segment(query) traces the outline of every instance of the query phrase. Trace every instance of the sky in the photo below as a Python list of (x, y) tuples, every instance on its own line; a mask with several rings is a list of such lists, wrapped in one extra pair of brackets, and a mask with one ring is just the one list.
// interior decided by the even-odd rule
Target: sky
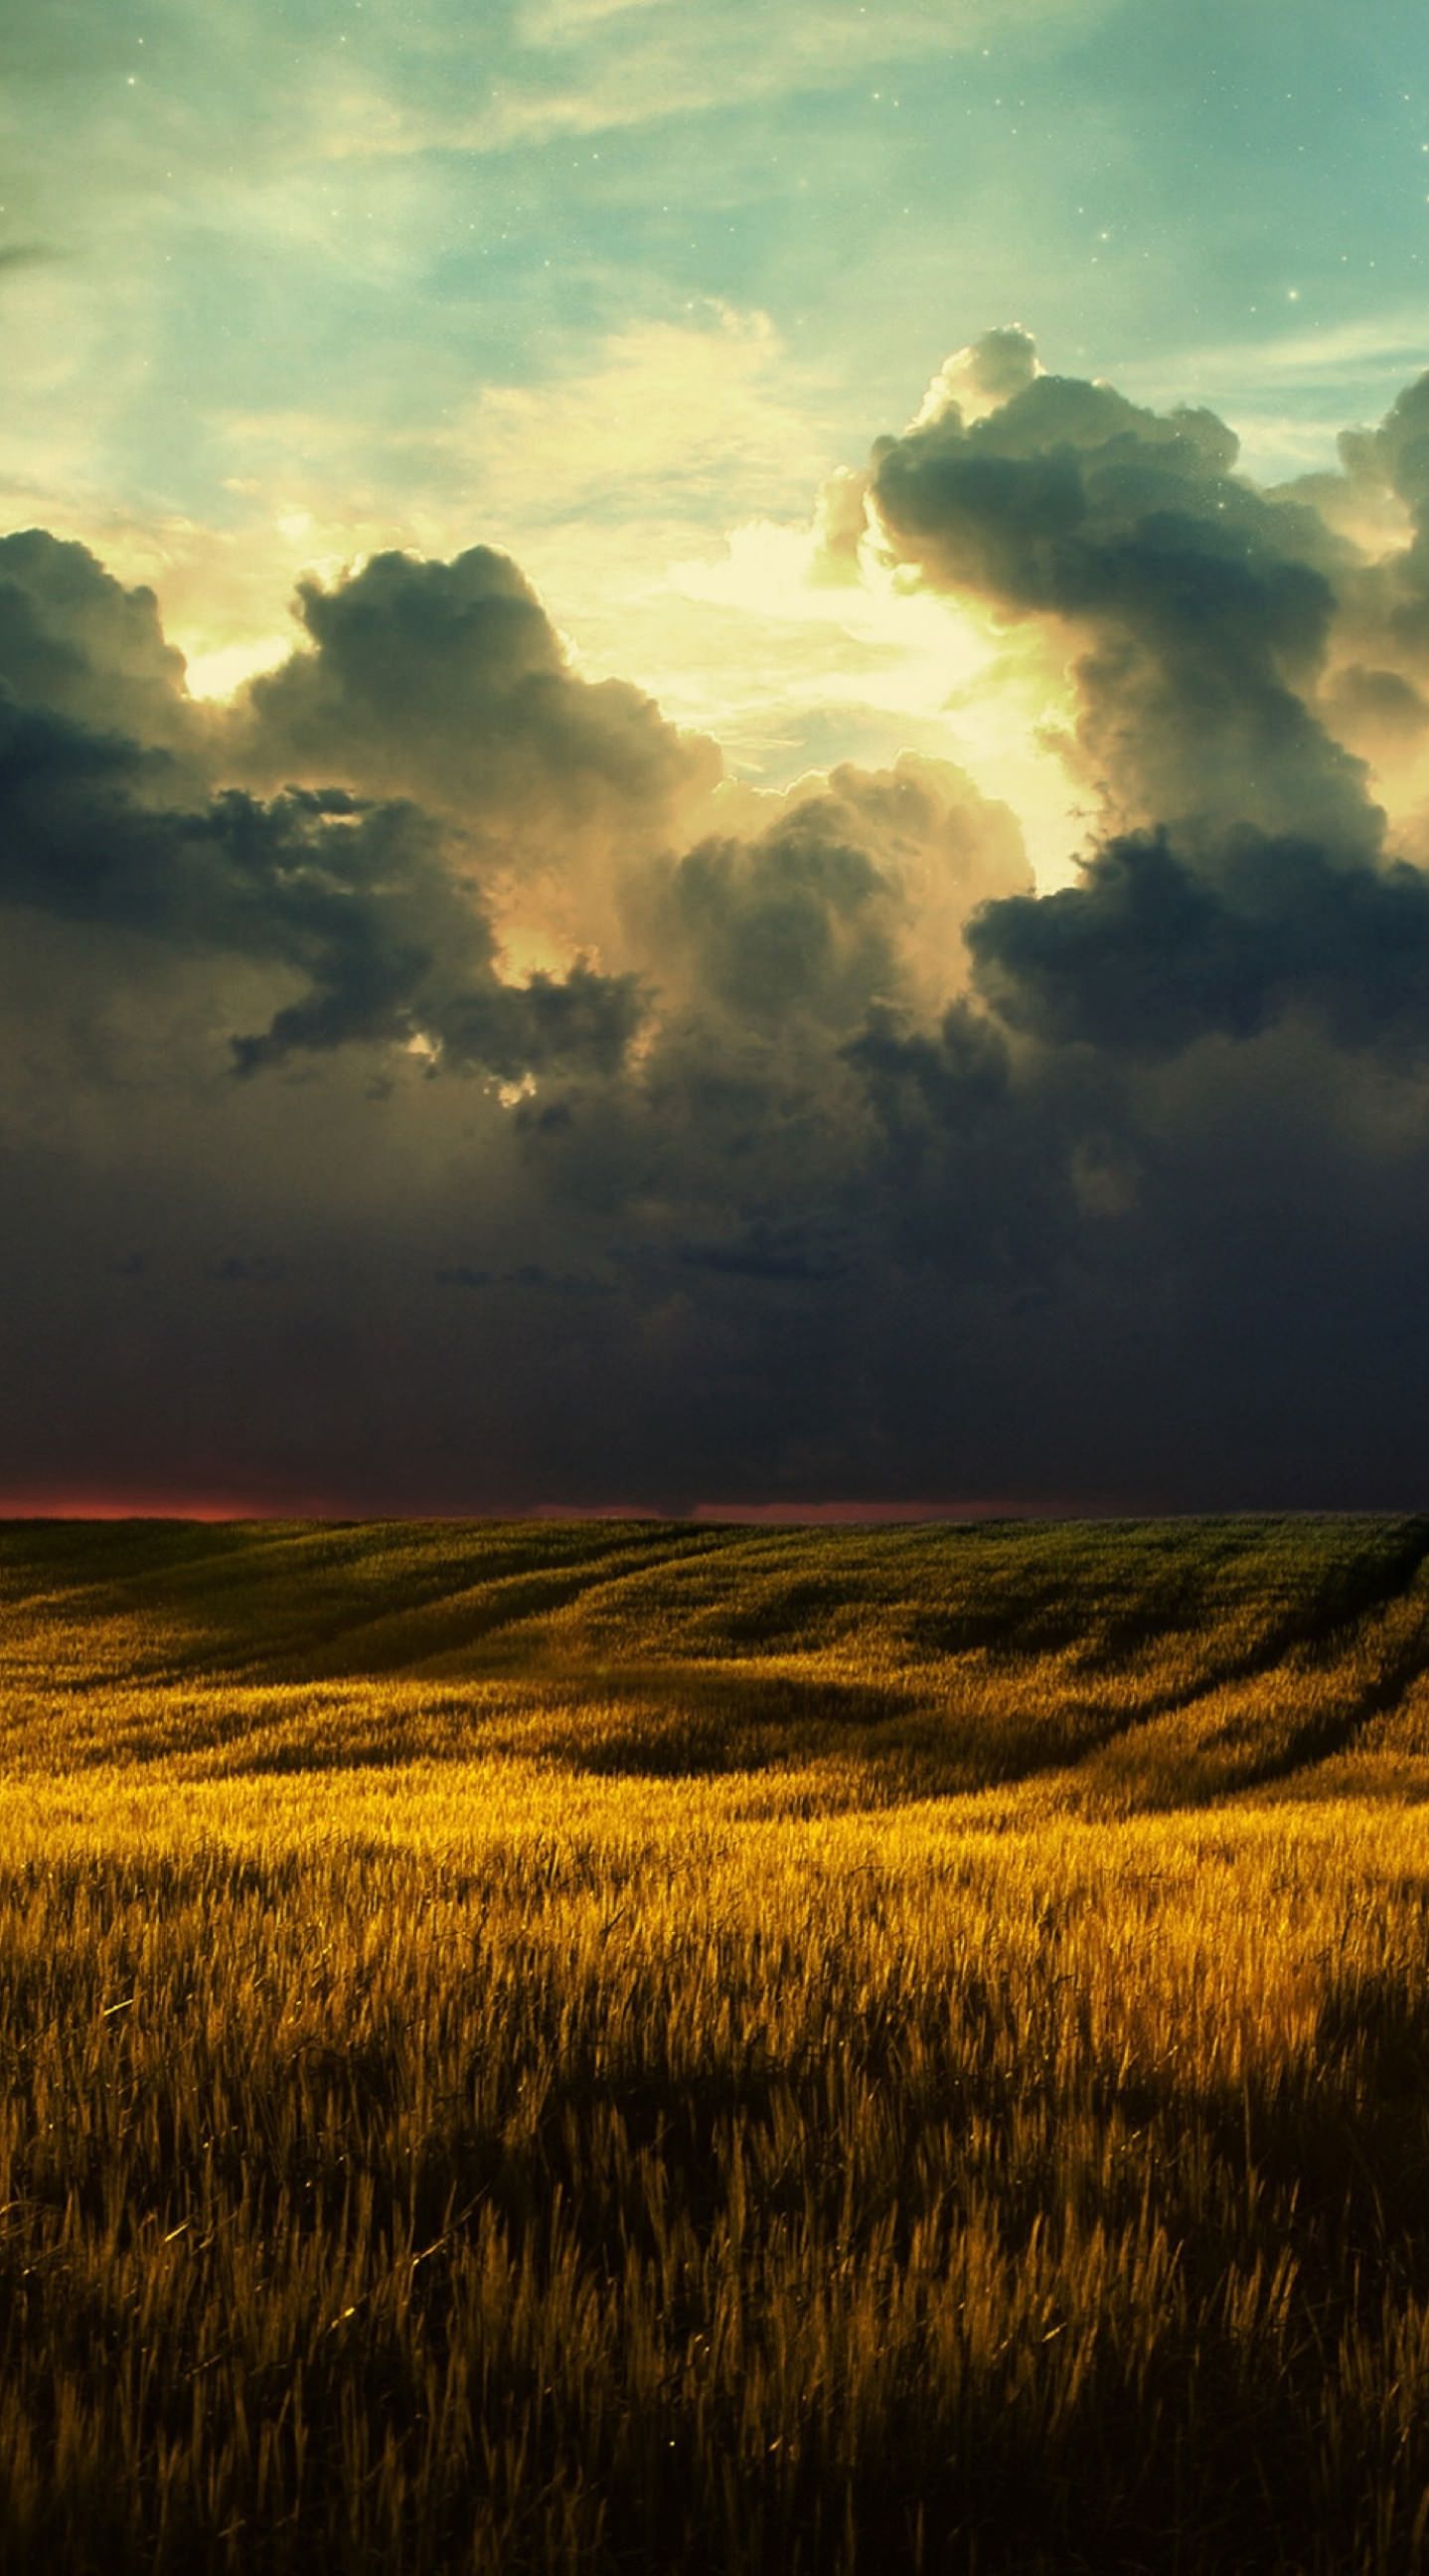
[(0, 1510), (994, 1512), (1421, 1506), (1429, 1414), (1420, 1284), (1429, 1258), (1429, 58), (1419, 0), (868, 0), (396, 0), (0, 1), (0, 1171)]

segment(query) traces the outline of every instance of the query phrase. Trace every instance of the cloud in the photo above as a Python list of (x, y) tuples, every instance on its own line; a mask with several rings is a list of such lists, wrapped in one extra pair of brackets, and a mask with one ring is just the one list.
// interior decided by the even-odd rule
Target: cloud
[[(83, 550), (32, 533), (0, 543), (0, 902), (107, 932), (136, 935), (188, 957), (204, 954), (272, 968), (291, 989), (261, 1030), (231, 1032), (234, 1061), (245, 1072), (350, 1044), (422, 1046), (426, 1060), (517, 1079), (535, 1067), (579, 1061), (606, 1071), (619, 1061), (642, 1012), (634, 978), (601, 976), (584, 962), (513, 985), (497, 973), (495, 932), (480, 893), (461, 869), (451, 829), (411, 800), (364, 798), (348, 786), (290, 787), (267, 799), (235, 786), (205, 787), (196, 766), (213, 741), (185, 730), (181, 660), (164, 644), (151, 594), (120, 589)], [(404, 654), (391, 643), (409, 599), (403, 564), (392, 558), (344, 594), (311, 603), (337, 669), (327, 692), (315, 689), (314, 737), (341, 753), (343, 728), (401, 727), (443, 661), (463, 709), (535, 679), (555, 683), (554, 760), (578, 738), (563, 704), (561, 662), (541, 612), (511, 566), (462, 563), (440, 596), (435, 647), (429, 581)], [(290, 665), (276, 703), (286, 713), (294, 694)], [(597, 718), (581, 738), (609, 750)], [(449, 735), (432, 717), (428, 739), (440, 747)], [(629, 691), (637, 732), (646, 706)], [(627, 774), (643, 777), (638, 751)]]
[[(442, 558), (390, 551), (304, 587), (299, 648), (225, 713), (193, 704), (149, 593), (117, 584), (84, 551), (34, 533), (0, 542), (0, 1157), (9, 1223), (0, 1385), (14, 1488), (250, 1492), (260, 1504), (328, 1492), (350, 1509), (500, 1509), (544, 1500), (1001, 1496), (1105, 1506), (1416, 1502), (1429, 1413), (1418, 1288), (1429, 1250), (1429, 898), (1408, 793), (1426, 729), (1418, 523), (1429, 508), (1429, 389), (1347, 441), (1334, 487), (1268, 493), (1241, 471), (1230, 429), (1200, 409), (1159, 415), (1104, 386), (1045, 375), (1013, 331), (958, 352), (914, 426), (876, 448), (868, 482), (881, 557), (851, 547), (845, 583), (952, 635), (963, 603), (1037, 672), (1085, 816), (1073, 882), (1035, 894), (1017, 816), (946, 759), (839, 760), (778, 796), (718, 778), (718, 758), (627, 682), (588, 682), (522, 570), (492, 545)], [(520, 938), (552, 963), (516, 976)]]
[(575, 349), (539, 383), (488, 383), (423, 443), (422, 471), (447, 477), (463, 497), (475, 481), (500, 491), (503, 509), (531, 529), (571, 521), (724, 527), (743, 502), (765, 507), (782, 491), (796, 492), (801, 504), (822, 457), (805, 409), (815, 389), (767, 314), (706, 300), (678, 320), (627, 321), (593, 351)]
[(1322, 712), (1333, 734), (1370, 759), (1417, 745), (1429, 723), (1429, 706), (1420, 690), (1400, 672), (1349, 662), (1337, 668), (1321, 697)]
[(1007, 326), (987, 332), (949, 357), (933, 377), (909, 428), (915, 432), (937, 424), (954, 414), (962, 424), (988, 416), (1018, 394), (1027, 390), (1041, 372), (1034, 340), (1021, 326)]
[[(1360, 315), (1353, 321), (1259, 334), (1239, 340), (1188, 346), (1176, 355), (1176, 370), (1189, 384), (1227, 384), (1236, 391), (1263, 391), (1268, 380), (1331, 385), (1359, 382), (1366, 374), (1413, 367), (1424, 353), (1425, 317), (1422, 302), (1401, 308)], [(1126, 371), (1133, 384), (1149, 370), (1144, 365)], [(1158, 360), (1157, 371), (1164, 375), (1168, 361)]]
[(1020, 831), (1010, 809), (983, 796), (956, 766), (905, 755), (883, 772), (845, 764), (780, 796), (737, 790), (727, 804), (732, 826), (630, 871), (620, 910), (625, 953), (639, 963), (653, 1001), (650, 1080), (663, 1078), (677, 1059), (686, 1067), (717, 1058), (725, 1082), (767, 1081), (773, 1057), (825, 1056), (861, 1027), (870, 1009), (890, 999), (937, 1009), (966, 981), (962, 926), (982, 902), (1032, 884)]
[(1112, 821), (1133, 826), (1194, 819), (1310, 829), (1362, 849), (1379, 835), (1362, 768), (1323, 730), (1304, 697), (1323, 665), (1335, 608), (1335, 542), (1315, 515), (1271, 500), (1235, 474), (1236, 438), (1212, 413), (1183, 407), (1164, 418), (1131, 403), (1108, 386), (1041, 375), (985, 416), (966, 424), (955, 400), (876, 449), (872, 497), (891, 549), (936, 589), (973, 592), (1010, 616), (1056, 620), (1069, 632), (1077, 704), (1073, 744), (1077, 769)]
[(275, 1285), (285, 1278), (285, 1264), (264, 1254), (229, 1254), (211, 1266), (208, 1274), (212, 1279), (231, 1285), (253, 1285), (264, 1287)]
[(380, 96), (357, 86), (327, 128), (327, 149), (337, 156), (497, 151), (593, 136), (764, 101), (835, 90), (878, 67), (909, 66), (996, 40), (1001, 48), (1074, 40), (1105, 12), (1107, 0), (963, 0), (955, 10), (936, 11), (901, 0), (874, 12), (852, 0), (829, 0), (814, 14), (788, 0), (708, 0), (696, 11), (671, 0), (533, 0), (516, 12), (499, 80), (468, 84), (450, 37), (429, 44), (426, 79), (386, 80)]
[(805, 1289), (837, 1276), (842, 1265), (836, 1251), (820, 1256), (794, 1233), (785, 1235), (764, 1220), (757, 1220), (732, 1241), (703, 1244), (691, 1243), (680, 1246), (677, 1258), (689, 1268), (761, 1282), (782, 1281)]
[(593, 820), (613, 829), (659, 830), (680, 798), (715, 783), (719, 761), (711, 746), (680, 737), (644, 694), (622, 682), (585, 683), (570, 671), (562, 646), (530, 585), (508, 557), (480, 545), (443, 564), (388, 551), (328, 588), (311, 579), (300, 586), (298, 606), (311, 646), (250, 686), (244, 756), (269, 778), (343, 779), (380, 794), (407, 795), (458, 814), (467, 829), (488, 828), (524, 838), (561, 833)]
[(1050, 1040), (1148, 1056), (1174, 1053), (1211, 1032), (1247, 1040), (1290, 1009), (1313, 1014), (1337, 1046), (1429, 1050), (1429, 877), (1411, 865), (1343, 866), (1318, 846), (1244, 830), (1212, 852), (1202, 843), (1188, 860), (1160, 834), (1121, 838), (1104, 844), (1086, 865), (1079, 886), (1039, 899), (1013, 898), (988, 906), (967, 930), (979, 989), (1009, 1023)]
[(184, 658), (164, 640), (155, 595), (148, 587), (125, 588), (105, 571), (86, 547), (32, 528), (0, 538), (0, 671), (18, 697), (95, 726), (131, 733), (144, 743), (173, 742), (183, 735)]

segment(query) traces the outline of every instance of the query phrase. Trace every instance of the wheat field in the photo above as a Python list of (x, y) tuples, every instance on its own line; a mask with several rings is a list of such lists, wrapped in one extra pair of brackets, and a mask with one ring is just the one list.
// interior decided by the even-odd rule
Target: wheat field
[(1324, 1520), (755, 1531), (682, 1525), (8, 1524), (0, 1534), (0, 2561), (13, 2571), (533, 2571), (1226, 2576), (1396, 2576), (1429, 2563), (1429, 1521)]

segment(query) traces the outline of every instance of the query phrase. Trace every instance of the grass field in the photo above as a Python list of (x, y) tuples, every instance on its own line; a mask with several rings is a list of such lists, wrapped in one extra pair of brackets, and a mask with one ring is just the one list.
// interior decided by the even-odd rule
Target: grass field
[(673, 2571), (1384, 2576), (1429, 2565), (1429, 1521), (1252, 1521), (807, 1532), (645, 1525), (0, 1526), (0, 2566), (86, 2576), (122, 2571)]

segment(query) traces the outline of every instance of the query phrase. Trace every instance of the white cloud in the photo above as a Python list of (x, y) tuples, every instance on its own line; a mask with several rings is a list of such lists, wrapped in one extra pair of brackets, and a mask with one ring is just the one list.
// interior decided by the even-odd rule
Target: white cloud
[(1241, 438), (1243, 466), (1262, 481), (1333, 467), (1337, 434), (1353, 416), (1379, 418), (1405, 382), (1429, 365), (1429, 301), (1321, 328), (1303, 328), (1203, 345), (1150, 359), (1118, 360), (1107, 372), (1122, 391), (1159, 407), (1181, 400), (1208, 404), (1225, 416)]
[(391, 93), (352, 100), (327, 120), (326, 150), (342, 158), (431, 151), (482, 152), (592, 135), (803, 92), (833, 90), (877, 66), (916, 62), (995, 41), (1000, 49), (1028, 40), (1044, 43), (1062, 29), (1074, 34), (1105, 12), (1113, 0), (914, 0), (886, 6), (834, 0), (814, 10), (787, 0), (535, 0), (515, 18), (515, 32), (533, 55), (581, 56), (564, 79), (522, 70), (519, 56), (496, 77), (473, 80), (471, 101), (396, 103)]
[[(1379, 369), (1417, 371), (1429, 362), (1429, 304), (1418, 305), (1323, 328), (1304, 329), (1189, 350), (1178, 357), (1177, 368), (1203, 383), (1225, 377), (1259, 387), (1267, 381), (1318, 383), (1342, 382)], [(1137, 370), (1125, 366), (1118, 371), (1119, 380), (1129, 380)]]

